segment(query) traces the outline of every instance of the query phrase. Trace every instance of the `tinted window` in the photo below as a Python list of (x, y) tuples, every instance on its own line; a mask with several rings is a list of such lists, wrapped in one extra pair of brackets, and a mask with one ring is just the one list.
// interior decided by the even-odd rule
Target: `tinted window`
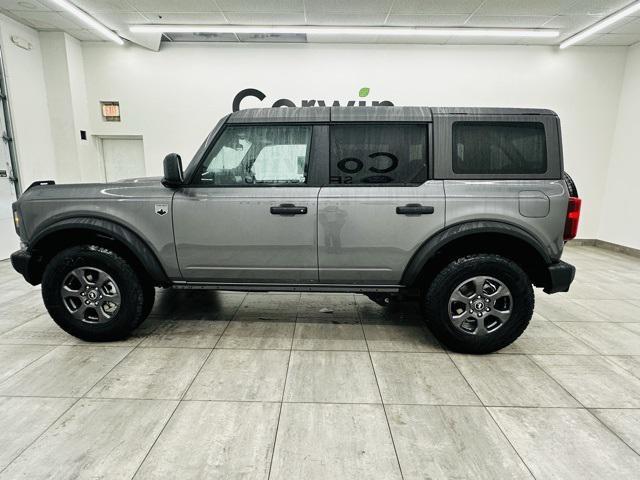
[(453, 126), (453, 172), (459, 174), (541, 174), (547, 172), (547, 156), (545, 130), (542, 123), (530, 122), (455, 122)]
[(203, 163), (196, 183), (215, 185), (297, 184), (306, 183), (307, 179), (309, 151), (311, 136), (311, 127), (305, 126), (229, 126), (224, 131)]
[(330, 168), (330, 184), (420, 184), (427, 180), (426, 126), (416, 125), (337, 125), (331, 127)]

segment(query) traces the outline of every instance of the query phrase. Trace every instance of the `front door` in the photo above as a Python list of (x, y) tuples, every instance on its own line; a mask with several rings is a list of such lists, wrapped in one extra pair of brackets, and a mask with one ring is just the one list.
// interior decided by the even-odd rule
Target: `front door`
[(329, 185), (322, 188), (318, 200), (319, 231), (318, 236), (319, 282), (325, 284), (398, 285), (408, 261), (424, 241), (444, 227), (445, 215), (445, 199), (442, 181), (428, 180), (428, 132), (426, 124), (344, 124), (331, 126), (330, 141)]
[(313, 283), (318, 281), (317, 258), (317, 199), (319, 188), (315, 183), (310, 165), (314, 162), (311, 146), (313, 127), (305, 125), (228, 125), (209, 152), (188, 187), (176, 192), (173, 203), (173, 212), (176, 246), (179, 265), (184, 279), (190, 281), (233, 283)]

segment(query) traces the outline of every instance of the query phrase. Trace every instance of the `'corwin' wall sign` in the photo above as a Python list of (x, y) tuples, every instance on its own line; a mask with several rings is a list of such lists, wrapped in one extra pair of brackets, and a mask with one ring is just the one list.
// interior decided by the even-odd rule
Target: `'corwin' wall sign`
[[(267, 96), (260, 90), (252, 88), (246, 88), (237, 93), (232, 102), (232, 111), (235, 112), (241, 110), (241, 103), (245, 98), (250, 97), (256, 98), (262, 102)], [(340, 100), (333, 100), (330, 105), (323, 99), (307, 99), (300, 102), (300, 107), (314, 107), (337, 106), (341, 106)], [(281, 98), (272, 103), (272, 107), (294, 107), (298, 106), (292, 100), (285, 98)], [(345, 106), (365, 106), (368, 104), (367, 100), (348, 100)], [(370, 106), (393, 106), (393, 102), (386, 100), (380, 101), (372, 101)], [(359, 97), (364, 98), (368, 96), (370, 90), (366, 87), (362, 87), (359, 92)]]

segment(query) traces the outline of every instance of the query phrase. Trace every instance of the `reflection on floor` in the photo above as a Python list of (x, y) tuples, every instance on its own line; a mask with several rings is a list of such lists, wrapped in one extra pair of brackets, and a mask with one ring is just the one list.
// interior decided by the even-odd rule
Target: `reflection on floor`
[(516, 343), (497, 354), (482, 357), (453, 354), (444, 350), (422, 326), (415, 306), (384, 310), (361, 295), (309, 294), (252, 294), (217, 292), (161, 292), (151, 317), (126, 341), (108, 344), (85, 344), (62, 332), (45, 313), (38, 289), (30, 287), (3, 261), (0, 267), (0, 478), (127, 478), (314, 479), (523, 478), (628, 479), (640, 474), (640, 260), (592, 247), (568, 247), (564, 258), (579, 268), (572, 292), (552, 296), (536, 291), (536, 314), (529, 329)]

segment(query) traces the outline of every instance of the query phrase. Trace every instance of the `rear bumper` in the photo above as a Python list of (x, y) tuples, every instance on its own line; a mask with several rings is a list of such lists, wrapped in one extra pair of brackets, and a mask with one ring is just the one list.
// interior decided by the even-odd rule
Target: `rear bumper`
[(576, 270), (574, 266), (562, 261), (547, 267), (548, 275), (547, 286), (546, 284), (543, 291), (549, 294), (569, 291), (569, 288), (574, 279)]
[(36, 275), (34, 275), (34, 268), (33, 270), (34, 263), (32, 254), (27, 250), (22, 249), (13, 253), (10, 257), (13, 268), (24, 277), (26, 281), (33, 285), (40, 283)]

